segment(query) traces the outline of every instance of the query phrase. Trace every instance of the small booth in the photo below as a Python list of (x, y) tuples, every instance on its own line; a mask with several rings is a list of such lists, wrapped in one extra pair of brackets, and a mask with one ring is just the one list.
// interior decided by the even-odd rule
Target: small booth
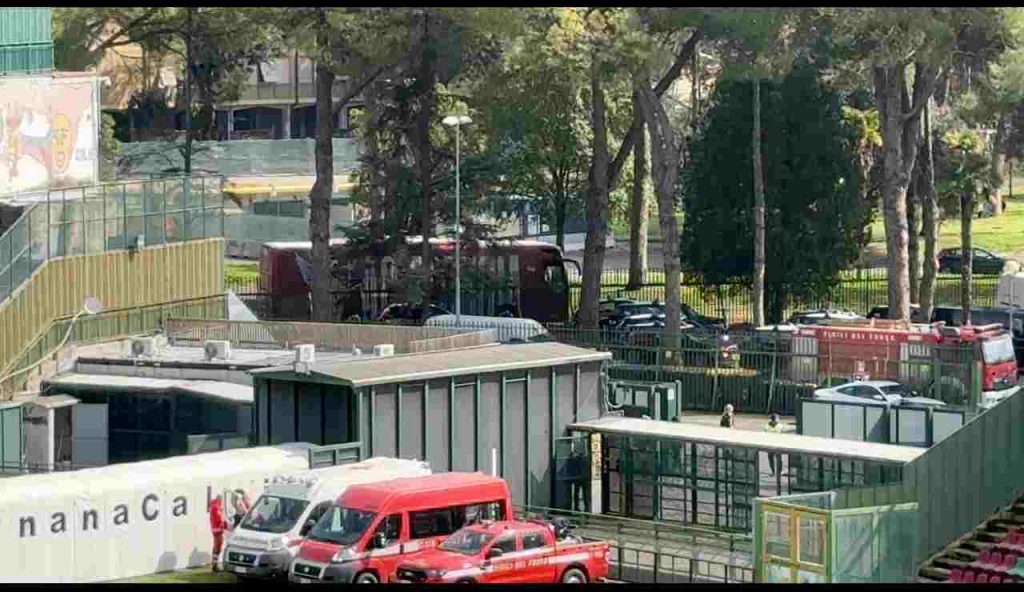
[(917, 503), (911, 500), (899, 485), (872, 489), (886, 491), (886, 495), (869, 500), (854, 490), (832, 491), (755, 500), (755, 581), (770, 583), (894, 583), (914, 581), (920, 542), (920, 517)]
[(568, 426), (581, 444), (574, 449), (576, 455), (589, 455), (587, 475), (578, 474), (578, 479), (599, 479), (600, 493), (594, 496), (588, 511), (631, 518), (681, 523), (735, 532), (751, 532), (754, 524), (753, 501), (758, 498), (827, 491), (841, 487), (881, 485), (900, 482), (906, 465), (926, 451), (922, 448), (804, 436), (790, 433), (772, 433), (683, 422), (673, 422), (623, 417), (606, 416)]

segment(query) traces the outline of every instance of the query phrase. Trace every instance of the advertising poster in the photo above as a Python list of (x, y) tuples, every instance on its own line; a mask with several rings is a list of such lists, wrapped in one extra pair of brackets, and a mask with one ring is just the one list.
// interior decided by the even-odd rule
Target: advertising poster
[(95, 184), (98, 180), (98, 126), (97, 77), (82, 73), (57, 73), (43, 76), (0, 77), (0, 195), (55, 188)]

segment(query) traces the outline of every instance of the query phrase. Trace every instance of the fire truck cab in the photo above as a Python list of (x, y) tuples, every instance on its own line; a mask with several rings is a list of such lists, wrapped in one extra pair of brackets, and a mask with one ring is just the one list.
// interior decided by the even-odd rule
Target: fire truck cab
[[(987, 409), (1016, 392), (1019, 387), (1017, 383), (1017, 365), (1010, 334), (1000, 325), (946, 327), (944, 323), (918, 324), (902, 321), (870, 319), (849, 321), (831, 321), (826, 324), (798, 327), (792, 338), (792, 363), (789, 369), (792, 380), (817, 381), (820, 376), (866, 380), (893, 380), (911, 386), (933, 385), (938, 379), (938, 386), (946, 392), (936, 397), (955, 404), (972, 405), (969, 396), (973, 369), (970, 361), (980, 362), (981, 398), (977, 403), (979, 408)], [(959, 395), (951, 397), (950, 389)]]

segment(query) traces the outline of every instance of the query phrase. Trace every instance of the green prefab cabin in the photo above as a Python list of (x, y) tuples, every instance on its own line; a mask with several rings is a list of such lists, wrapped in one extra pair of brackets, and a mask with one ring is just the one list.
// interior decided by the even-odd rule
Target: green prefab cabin
[(259, 446), (299, 441), (325, 445), (358, 445), (361, 457), (392, 456), (427, 460), (434, 471), (493, 471), (507, 479), (515, 502), (538, 506), (550, 505), (559, 489), (553, 458), (564, 438), (567, 424), (600, 417), (605, 398), (602, 367), (612, 354), (551, 342), (508, 345), (489, 345), (437, 352), (380, 357), (370, 356), (320, 363), (290, 365), (253, 371), (257, 438)]

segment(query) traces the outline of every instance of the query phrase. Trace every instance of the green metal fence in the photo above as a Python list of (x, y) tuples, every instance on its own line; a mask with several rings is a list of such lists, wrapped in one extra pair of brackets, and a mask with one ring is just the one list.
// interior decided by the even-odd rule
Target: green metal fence
[[(562, 342), (611, 352), (614, 357), (607, 370), (611, 380), (651, 383), (679, 383), (679, 407), (684, 410), (721, 411), (725, 404), (732, 404), (738, 412), (796, 414), (799, 398), (810, 394), (821, 385), (837, 384), (854, 379), (857, 365), (855, 358), (795, 352), (789, 335), (772, 333), (733, 334), (728, 343), (719, 336), (697, 333), (666, 334), (641, 332), (589, 331), (549, 325), (550, 336)], [(887, 359), (873, 361), (869, 370), (872, 377), (896, 380), (924, 394), (956, 406), (974, 408), (980, 396), (974, 387), (974, 351), (968, 347), (937, 345), (922, 346), (918, 356), (903, 358), (896, 351)], [(730, 347), (728, 358), (722, 353), (726, 342)]]
[(634, 583), (748, 583), (753, 581), (753, 567), (750, 536), (746, 534), (728, 533), (691, 526), (656, 521), (640, 520), (537, 506), (520, 506), (517, 513), (529, 518), (562, 519), (572, 524), (577, 535), (608, 541), (611, 548), (609, 580)]
[[(852, 270), (843, 272), (838, 283), (826, 298), (791, 303), (783, 312), (787, 319), (792, 312), (829, 306), (865, 314), (875, 307), (888, 305), (886, 270), (882, 268)], [(738, 283), (732, 283), (709, 286), (702, 285), (699, 277), (684, 273), (681, 282), (681, 300), (703, 315), (721, 317), (729, 323), (750, 322), (752, 318), (751, 307), (751, 292), (748, 286)], [(602, 273), (601, 298), (628, 298), (644, 301), (665, 299), (663, 269), (648, 269), (644, 276), (644, 282), (637, 286), (629, 286), (628, 270), (610, 269)], [(936, 278), (935, 299), (936, 304), (960, 305), (960, 274), (941, 274)], [(975, 274), (972, 293), (975, 306), (994, 306), (998, 276)], [(569, 272), (570, 284), (570, 307), (573, 311), (579, 307), (581, 277), (572, 268)]]
[(220, 188), (220, 179), (215, 177), (181, 177), (147, 181), (131, 181), (48, 191), (42, 200), (28, 205), (17, 220), (0, 237), (0, 303), (4, 302), (38, 267), (51, 258), (74, 255), (94, 254), (113, 250), (128, 249), (223, 236), (223, 198)]

